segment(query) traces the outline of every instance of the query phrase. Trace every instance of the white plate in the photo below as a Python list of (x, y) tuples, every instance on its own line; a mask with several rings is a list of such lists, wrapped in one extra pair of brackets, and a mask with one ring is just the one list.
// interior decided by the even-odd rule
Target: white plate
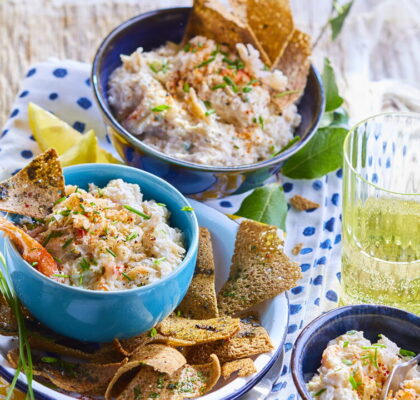
[[(267, 329), (274, 346), (274, 351), (263, 354), (254, 359), (257, 373), (249, 377), (232, 379), (225, 382), (221, 381), (212, 392), (202, 397), (203, 400), (233, 400), (238, 398), (249, 390), (260, 381), (281, 353), (288, 324), (288, 300), (286, 295), (282, 294), (271, 300), (264, 302), (255, 309), (259, 316), (262, 324)], [(216, 290), (219, 290), (228, 277), (231, 258), (233, 253), (234, 245), (238, 224), (217, 211), (197, 201), (190, 200), (197, 214), (199, 225), (207, 228), (211, 232), (215, 256), (216, 276)], [(5, 356), (9, 349), (16, 346), (16, 340), (9, 337), (0, 336), (0, 375), (10, 382), (14, 374), (14, 370), (8, 366)], [(37, 400), (73, 400), (72, 396), (58, 392), (34, 381), (33, 387)], [(22, 373), (16, 386), (26, 392), (26, 377)], [(0, 236), (0, 250), (2, 247)]]

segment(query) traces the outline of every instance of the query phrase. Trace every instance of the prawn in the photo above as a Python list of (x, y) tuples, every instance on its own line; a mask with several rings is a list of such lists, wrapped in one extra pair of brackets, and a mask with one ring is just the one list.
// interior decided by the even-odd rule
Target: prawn
[(21, 229), (2, 217), (0, 217), (0, 231), (3, 231), (12, 241), (18, 248), (24, 260), (34, 266), (41, 273), (49, 277), (59, 272), (56, 262), (52, 256), (42, 245)]

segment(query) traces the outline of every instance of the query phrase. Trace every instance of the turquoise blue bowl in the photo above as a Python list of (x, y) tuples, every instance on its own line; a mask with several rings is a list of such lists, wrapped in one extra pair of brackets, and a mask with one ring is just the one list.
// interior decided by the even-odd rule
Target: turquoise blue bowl
[(60, 334), (83, 341), (107, 342), (117, 338), (127, 338), (147, 331), (171, 313), (183, 298), (191, 281), (196, 262), (198, 243), (198, 223), (194, 212), (182, 211), (182, 207), (190, 205), (186, 198), (172, 186), (158, 177), (138, 169), (125, 166), (106, 164), (86, 164), (64, 168), (65, 184), (72, 184), (86, 189), (89, 183), (94, 183), (100, 187), (105, 186), (112, 179), (120, 178), (127, 182), (139, 184), (145, 199), (152, 199), (166, 204), (171, 212), (170, 225), (181, 229), (184, 233), (187, 250), (184, 260), (174, 272), (160, 281), (143, 287), (115, 292), (92, 291), (58, 283), (40, 273), (24, 260), (10, 241), (6, 239), (4, 245), (5, 253), (13, 285), (20, 300), (39, 321)]

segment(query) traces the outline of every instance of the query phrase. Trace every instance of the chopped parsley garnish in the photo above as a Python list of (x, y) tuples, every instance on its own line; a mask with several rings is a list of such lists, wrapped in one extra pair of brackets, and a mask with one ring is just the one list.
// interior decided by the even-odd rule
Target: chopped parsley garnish
[(194, 211), (194, 208), (190, 206), (185, 206), (181, 208), (182, 211), (186, 211), (190, 212)]
[(349, 376), (349, 381), (351, 385), (354, 390), (357, 390), (358, 388), (361, 384), (361, 382), (356, 381), (354, 374)]
[(124, 205), (123, 207), (129, 211), (130, 211), (144, 218), (144, 219), (148, 219), (152, 218), (148, 215), (128, 205)]
[(110, 254), (115, 258), (118, 256), (116, 255), (115, 252), (108, 248), (106, 248), (106, 251)]
[(343, 348), (344, 348), (348, 347), (349, 343), (350, 342), (346, 341), (343, 343)]
[(214, 90), (212, 91), (219, 89), (225, 88), (228, 85), (225, 83), (221, 84), (219, 84), (212, 87), (211, 90)]
[(205, 113), (206, 116), (209, 116), (216, 113), (217, 112), (213, 109), (208, 109)]
[(125, 273), (123, 272), (121, 273), (123, 277), (127, 279), (129, 281), (133, 281), (133, 279)]
[(154, 337), (157, 335), (157, 331), (156, 328), (152, 328), (149, 333), (149, 336), (153, 338)]
[(353, 365), (353, 362), (350, 360), (346, 359), (342, 359), (342, 363), (345, 365), (349, 366)]
[(153, 264), (158, 265), (162, 262), (166, 260), (166, 257), (160, 257), (162, 258), (155, 259), (153, 262)]
[(60, 278), (69, 278), (69, 275), (61, 274), (53, 274), (52, 276)]
[(134, 239), (138, 237), (138, 232), (133, 232), (127, 236), (125, 240), (126, 242)]
[(89, 269), (90, 268), (90, 264), (89, 263), (86, 259), (87, 258), (82, 258), (79, 264), (79, 266), (80, 266), (83, 271), (84, 269), (84, 271)]
[(245, 86), (242, 91), (244, 92), (242, 93), (248, 93), (252, 91), (252, 87), (248, 86)]
[(63, 232), (53, 231), (49, 233), (49, 234), (45, 239), (42, 244), (44, 247), (48, 244), (51, 239), (56, 238), (63, 236)]
[(47, 363), (55, 363), (59, 361), (59, 359), (54, 357), (48, 357), (46, 356), (41, 358), (41, 361)]
[(64, 200), (68, 197), (64, 196), (60, 198), (53, 203), (53, 205), (59, 204), (60, 203), (64, 201)]
[(400, 349), (399, 353), (401, 356), (408, 357), (412, 357), (416, 356), (416, 353), (413, 352), (408, 350), (402, 349)]
[(163, 105), (159, 105), (152, 108), (151, 109), (152, 112), (160, 112), (170, 109), (171, 107), (165, 104), (161, 104)]
[(196, 66), (194, 67), (196, 68), (200, 68), (209, 64), (215, 60), (217, 58), (214, 56), (211, 57), (205, 60)]
[(232, 88), (232, 90), (236, 93), (238, 92), (238, 88), (235, 83), (234, 83), (230, 77), (226, 76), (224, 76), (223, 79), (227, 84), (228, 85)]
[(183, 91), (186, 93), (188, 93), (190, 89), (190, 86), (188, 82), (184, 82), (183, 87)]
[(274, 95), (274, 98), (280, 98), (284, 97), (288, 95), (295, 94), (299, 93), (299, 91), (295, 90), (289, 90), (287, 91), (283, 91), (285, 92), (278, 93)]
[(328, 389), (324, 388), (320, 390), (313, 395), (316, 397), (318, 397), (319, 396), (327, 390)]

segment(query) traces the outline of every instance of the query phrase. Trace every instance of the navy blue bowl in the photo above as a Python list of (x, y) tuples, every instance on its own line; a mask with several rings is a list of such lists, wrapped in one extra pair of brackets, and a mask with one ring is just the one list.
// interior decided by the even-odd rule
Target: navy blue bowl
[(329, 341), (351, 330), (363, 331), (366, 338), (374, 342), (378, 341), (378, 334), (383, 334), (402, 348), (420, 353), (420, 317), (399, 309), (385, 306), (364, 304), (342, 307), (330, 311), (312, 321), (301, 333), (295, 343), (292, 354), (291, 367), (294, 382), (301, 397), (305, 400), (312, 400), (306, 386), (321, 365), (322, 354)]
[(120, 54), (132, 54), (140, 46), (149, 51), (169, 41), (180, 43), (192, 8), (168, 8), (149, 12), (135, 17), (121, 24), (106, 37), (98, 49), (94, 59), (92, 70), (92, 79), (94, 94), (110, 133), (112, 142), (119, 154), (127, 164), (145, 170), (161, 177), (179, 189), (182, 193), (199, 199), (218, 198), (233, 194), (241, 193), (261, 185), (270, 177), (278, 172), (285, 160), (305, 145), (317, 129), (324, 107), (324, 97), (321, 79), (315, 68), (311, 66), (305, 91), (297, 106), (303, 121), (294, 133), (302, 138), (298, 143), (276, 157), (262, 162), (234, 167), (214, 167), (179, 160), (146, 145), (123, 127), (114, 116), (107, 99), (108, 81), (111, 73), (121, 65)]

